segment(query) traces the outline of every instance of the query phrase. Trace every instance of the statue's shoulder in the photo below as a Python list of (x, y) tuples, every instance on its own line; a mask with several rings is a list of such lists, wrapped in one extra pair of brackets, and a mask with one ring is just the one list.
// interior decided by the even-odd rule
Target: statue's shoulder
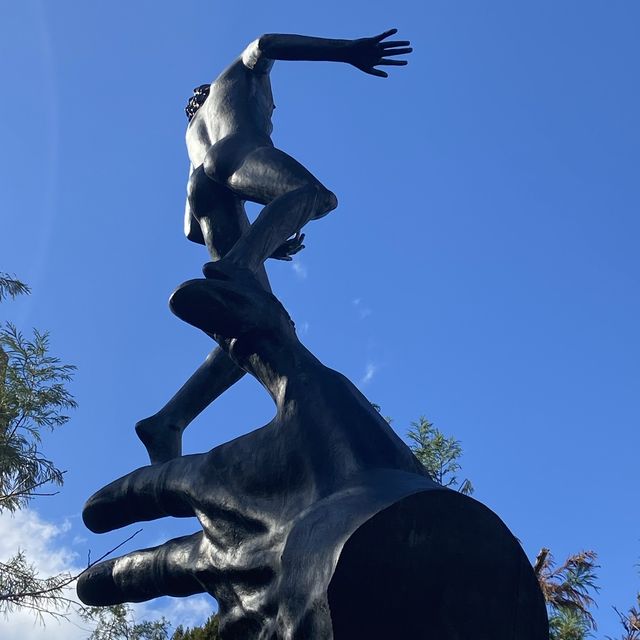
[(269, 73), (273, 65), (274, 60), (267, 57), (260, 45), (262, 36), (253, 41), (248, 45), (240, 56), (240, 60), (244, 67), (252, 71), (252, 72), (262, 74)]

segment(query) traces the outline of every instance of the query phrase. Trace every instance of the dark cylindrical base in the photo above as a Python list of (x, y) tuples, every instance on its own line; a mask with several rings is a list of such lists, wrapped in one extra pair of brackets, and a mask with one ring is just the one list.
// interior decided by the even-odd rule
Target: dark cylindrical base
[(479, 502), (451, 491), (431, 491), (418, 493), (403, 499), (372, 517), (354, 533), (345, 545), (328, 591), (335, 640), (373, 639), (450, 640), (548, 640), (548, 623), (544, 601), (531, 566), (517, 541), (498, 517)]

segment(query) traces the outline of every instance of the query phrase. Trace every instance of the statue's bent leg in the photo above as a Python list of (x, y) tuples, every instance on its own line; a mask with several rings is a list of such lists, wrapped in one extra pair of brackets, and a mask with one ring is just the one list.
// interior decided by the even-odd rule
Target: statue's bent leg
[[(196, 371), (160, 411), (136, 424), (136, 433), (146, 448), (152, 464), (163, 462), (182, 455), (182, 433), (194, 418), (245, 374), (224, 352), (216, 348)], [(206, 245), (212, 259), (217, 261), (228, 252), (242, 234), (248, 230), (250, 225), (241, 200), (224, 186), (208, 178), (201, 167), (194, 171), (189, 182), (188, 193), (190, 207), (201, 226)], [(271, 290), (263, 264), (256, 269), (258, 279), (267, 291)]]
[(247, 155), (237, 169), (227, 180), (227, 185), (238, 197), (267, 205), (255, 221), (228, 253), (228, 258), (257, 272), (265, 260), (286, 240), (301, 229), (309, 220), (323, 217), (337, 206), (337, 197), (323, 185), (304, 167), (289, 155), (273, 147), (265, 146), (256, 149)]
[[(189, 181), (188, 190), (188, 196), (191, 209), (200, 225), (207, 248), (212, 260), (217, 261), (227, 254), (236, 243), (251, 227), (243, 205), (243, 200), (222, 184), (209, 178), (206, 174), (203, 165), (193, 172)], [(267, 291), (272, 291), (263, 264), (260, 264), (256, 271), (259, 281)]]
[(182, 433), (186, 428), (204, 409), (241, 378), (245, 373), (220, 348), (216, 348), (209, 355), (205, 361), (158, 413), (137, 423), (135, 428), (138, 436), (146, 448), (152, 464), (164, 462), (182, 455)]

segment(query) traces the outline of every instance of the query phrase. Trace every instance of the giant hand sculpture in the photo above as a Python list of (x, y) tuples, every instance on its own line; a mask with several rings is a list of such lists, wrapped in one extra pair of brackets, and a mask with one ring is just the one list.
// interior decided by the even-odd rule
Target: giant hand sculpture
[(394, 638), (501, 640), (542, 640), (547, 638), (545, 609), (533, 572), (520, 546), (497, 516), (476, 501), (437, 485), (381, 416), (345, 377), (323, 365), (299, 342), (287, 312), (250, 271), (227, 262), (207, 265), (208, 278), (186, 282), (173, 293), (170, 307), (178, 316), (212, 336), (234, 363), (258, 379), (276, 403), (277, 415), (268, 425), (204, 454), (187, 456), (137, 470), (102, 489), (89, 500), (82, 515), (89, 529), (100, 533), (136, 522), (170, 516), (199, 518), (203, 531), (93, 566), (81, 579), (77, 590), (84, 603), (101, 605), (207, 592), (219, 601), (222, 639), (229, 640), (308, 640)]

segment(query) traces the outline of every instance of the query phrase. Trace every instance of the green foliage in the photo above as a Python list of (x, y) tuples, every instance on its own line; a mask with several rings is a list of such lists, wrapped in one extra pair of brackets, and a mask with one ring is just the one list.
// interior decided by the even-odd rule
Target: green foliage
[[(372, 407), (379, 413), (381, 414), (382, 412), (381, 406), (375, 403), (371, 403)], [(389, 416), (383, 416), (386, 422), (391, 425), (393, 421), (393, 418)]]
[(119, 604), (107, 607), (89, 607), (83, 610), (81, 614), (84, 621), (97, 623), (88, 640), (168, 640), (170, 623), (163, 617), (158, 621), (144, 621), (139, 623), (135, 621), (131, 607), (125, 604)]
[(569, 609), (560, 609), (549, 616), (549, 622), (550, 640), (584, 640), (594, 637), (591, 631), (591, 627), (589, 623), (582, 614), (575, 610)]
[(184, 629), (181, 625), (178, 627), (172, 636), (170, 640), (219, 640), (219, 620), (217, 614), (212, 614), (201, 627), (189, 628)]
[(31, 610), (42, 618), (42, 613), (48, 613), (54, 616), (64, 617), (62, 609), (72, 603), (64, 595), (64, 589), (76, 578), (65, 572), (51, 577), (40, 578), (36, 568), (28, 562), (24, 552), (18, 551), (15, 555), (5, 562), (0, 562), (0, 612), (6, 615), (19, 608)]
[(6, 273), (0, 272), (0, 303), (7, 297), (16, 298), (18, 295), (31, 293), (28, 286), (15, 278)]
[[(614, 607), (614, 609), (618, 615), (624, 632), (623, 634), (618, 640), (640, 640), (640, 592), (637, 595), (637, 606), (632, 606), (627, 612), (623, 613)], [(615, 639), (607, 636), (607, 640), (617, 640)]]
[[(26, 338), (11, 322), (5, 322), (0, 328), (0, 513), (24, 508), (34, 496), (48, 494), (38, 493), (38, 489), (48, 484), (63, 484), (63, 472), (41, 452), (41, 435), (44, 430), (52, 430), (68, 422), (67, 410), (75, 408), (76, 403), (65, 384), (71, 381), (75, 366), (61, 364), (59, 359), (49, 354), (48, 334), (34, 330), (33, 338)], [(75, 578), (68, 573), (42, 578), (19, 548), (15, 555), (0, 564), (0, 613), (7, 614), (18, 608), (31, 610), (41, 617), (43, 613), (63, 617), (71, 602), (65, 595), (65, 590)], [(30, 292), (24, 283), (0, 272), (0, 301)]]
[(417, 422), (411, 422), (411, 428), (406, 435), (413, 443), (410, 448), (416, 456), (427, 469), (434, 480), (445, 487), (452, 487), (466, 495), (471, 495), (474, 490), (471, 482), (467, 479), (459, 483), (457, 475), (461, 468), (459, 461), (462, 454), (461, 442), (452, 437), (447, 437), (422, 415)]
[(63, 473), (41, 451), (41, 432), (46, 429), (52, 430), (66, 423), (69, 419), (65, 412), (76, 407), (76, 402), (64, 384), (71, 380), (75, 366), (61, 364), (59, 359), (50, 355), (48, 335), (34, 330), (33, 338), (28, 339), (12, 324), (8, 322), (0, 328), (0, 348), (6, 356), (4, 368), (4, 379), (0, 381), (0, 512), (4, 510), (14, 511), (25, 506), (31, 498), (37, 495), (34, 490), (48, 483), (62, 485)]
[[(623, 628), (623, 635), (616, 639), (607, 636), (607, 640), (640, 640), (640, 591), (636, 597), (636, 605), (631, 607), (624, 613), (614, 607), (614, 610), (618, 615), (621, 625)], [(640, 565), (635, 566), (640, 567)]]
[(585, 551), (569, 556), (562, 565), (556, 566), (549, 549), (543, 548), (538, 555), (534, 567), (549, 613), (551, 640), (583, 640), (592, 637), (591, 630), (596, 630), (596, 624), (590, 609), (595, 603), (592, 593), (598, 591), (596, 571), (598, 567), (596, 563), (597, 554), (592, 551)]

